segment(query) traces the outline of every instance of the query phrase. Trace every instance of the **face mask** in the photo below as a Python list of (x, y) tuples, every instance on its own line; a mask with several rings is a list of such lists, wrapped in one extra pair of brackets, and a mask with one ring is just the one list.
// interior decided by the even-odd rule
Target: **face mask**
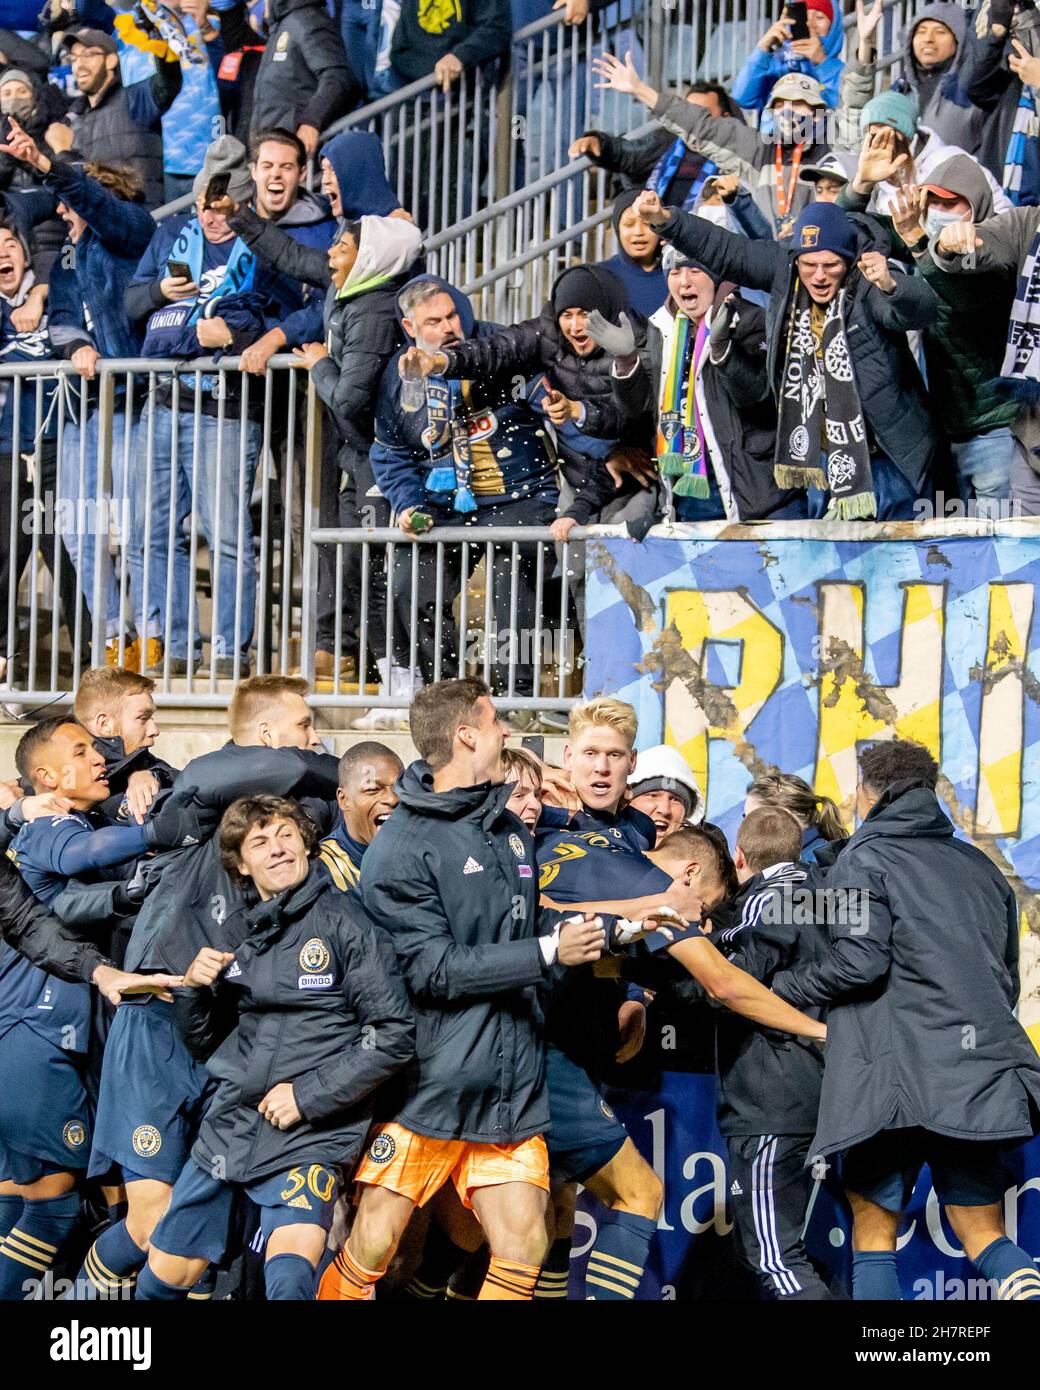
[(936, 236), (946, 227), (962, 221), (964, 217), (960, 214), (938, 208), (930, 208), (926, 211), (925, 222), (925, 228), (930, 238)]
[(32, 98), (10, 97), (2, 97), (0, 101), (0, 114), (7, 116), (12, 116), (21, 123), (28, 121), (32, 116), (34, 105)]

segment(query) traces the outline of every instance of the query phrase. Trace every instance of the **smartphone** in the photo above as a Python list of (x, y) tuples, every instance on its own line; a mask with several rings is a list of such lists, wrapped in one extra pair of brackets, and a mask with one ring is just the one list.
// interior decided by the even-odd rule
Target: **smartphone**
[(792, 41), (808, 39), (810, 35), (807, 20), (807, 5), (804, 0), (790, 0), (786, 7), (786, 15), (792, 22), (790, 33), (790, 37)]
[(190, 282), (192, 278), (190, 267), (185, 262), (170, 260), (168, 264), (169, 275), (173, 278), (179, 278)]
[[(206, 188), (203, 203), (204, 208), (210, 208), (213, 203), (227, 194), (230, 178), (229, 172), (213, 176)], [(806, 7), (802, 5), (803, 11)]]

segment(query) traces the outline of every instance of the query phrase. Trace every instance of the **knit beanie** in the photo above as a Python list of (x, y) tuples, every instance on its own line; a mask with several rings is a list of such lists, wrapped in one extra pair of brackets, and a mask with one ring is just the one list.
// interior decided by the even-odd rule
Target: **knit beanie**
[(905, 94), (888, 89), (870, 100), (861, 110), (860, 129), (865, 133), (870, 125), (885, 125), (893, 128), (911, 142), (915, 137), (918, 117), (918, 104), (914, 94)]
[(617, 322), (619, 312), (628, 308), (627, 293), (623, 284), (617, 276), (601, 267), (580, 265), (561, 272), (552, 290), (552, 307), (554, 314), (558, 316), (568, 309), (597, 310), (610, 321)]
[(794, 225), (791, 243), (791, 249), (795, 255), (830, 252), (851, 263), (856, 258), (857, 240), (854, 226), (845, 211), (836, 204), (815, 202), (806, 206), (799, 215)]
[(225, 135), (212, 142), (207, 148), (202, 169), (195, 177), (192, 187), (193, 195), (196, 200), (204, 195), (211, 181), (218, 175), (230, 174), (227, 194), (236, 203), (247, 203), (254, 195), (255, 187), (248, 170), (246, 147), (233, 136)]

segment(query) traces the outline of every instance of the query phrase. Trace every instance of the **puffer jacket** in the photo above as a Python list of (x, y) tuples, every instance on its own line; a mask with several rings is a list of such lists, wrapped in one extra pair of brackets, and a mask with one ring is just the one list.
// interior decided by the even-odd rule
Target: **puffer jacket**
[(269, 0), (268, 38), (255, 80), (251, 118), (251, 133), (278, 127), (295, 131), (302, 123), (324, 131), (336, 118), (349, 112), (364, 93), (348, 65), (338, 30), (322, 0)]
[[(925, 494), (934, 475), (937, 452), (936, 431), (923, 383), (907, 344), (906, 332), (930, 328), (937, 311), (936, 296), (922, 278), (898, 274), (896, 289), (888, 296), (869, 283), (852, 263), (846, 277), (846, 332), (854, 377), (866, 422), (880, 452), (888, 456), (919, 497)], [(767, 375), (778, 400), (784, 364), (786, 327), (798, 287), (795, 254), (776, 242), (751, 241), (673, 209), (658, 232), (685, 254), (709, 267), (714, 275), (747, 287), (770, 292), (766, 313)], [(858, 231), (857, 261), (864, 252), (890, 250), (879, 227), (872, 220), (849, 214)]]
[[(414, 1022), (391, 942), (370, 920), (353, 895), (341, 894), (313, 864), (302, 884), (244, 914), (247, 935), (215, 988), (179, 990), (175, 1014), (187, 1047), (219, 1083), (202, 1122), (191, 1156), (207, 1172), (220, 1155), (228, 1181), (249, 1182), (283, 1172), (302, 1161), (337, 1166), (353, 1162), (366, 1138), (375, 1090), (408, 1062), (414, 1051)], [(302, 1120), (283, 1131), (258, 1114), (257, 1104), (274, 1085), (290, 1082)], [(229, 994), (237, 997), (237, 1017), (228, 1036), (219, 1039), (221, 1005)]]

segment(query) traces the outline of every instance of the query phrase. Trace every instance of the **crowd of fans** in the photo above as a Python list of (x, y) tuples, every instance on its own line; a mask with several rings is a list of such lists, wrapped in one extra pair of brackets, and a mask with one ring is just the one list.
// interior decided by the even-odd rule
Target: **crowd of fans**
[[(399, 205), (376, 135), (353, 129), (324, 140), (320, 132), (359, 103), (432, 72), (446, 89), (463, 70), (495, 63), (508, 48), (512, 20), (501, 0), (445, 7), (343, 2), (338, 25), (322, 0), (270, 0), (262, 19), (240, 0), (107, 7), (98, 0), (54, 0), (40, 35), (0, 31), (0, 361), (70, 358), (87, 395), (56, 440), (51, 380), (42, 400), (0, 392), (0, 534), (10, 534), (12, 485), (27, 487), (26, 458), (70, 500), (94, 495), (99, 358), (237, 358), (242, 370), (163, 379), (147, 396), (118, 385), (113, 430), (113, 495), (126, 500), (127, 606), (106, 543), (101, 590), (109, 658), (158, 674), (248, 674), (254, 637), (256, 578), (248, 500), (261, 462), (263, 392), (243, 388), (279, 352), (293, 350), (324, 405), (323, 522), (395, 525), (409, 538), (446, 524), (549, 527), (558, 545), (579, 525), (622, 521), (638, 539), (657, 521), (817, 519), (904, 521), (968, 512), (1040, 514), (1040, 238), (1037, 86), (1040, 82), (1040, 23), (1033, 5), (987, 0), (971, 13), (949, 0), (927, 5), (908, 23), (899, 78), (875, 95), (875, 40), (884, 6), (859, 0), (849, 34), (831, 0), (785, 8), (757, 43), (728, 90), (700, 79), (671, 92), (651, 88), (631, 55), (587, 54), (586, 80), (646, 108), (650, 134), (584, 130), (569, 149), (615, 177), (613, 256), (563, 270), (539, 316), (513, 325), (477, 321), (460, 288), (426, 271), (420, 210)], [(431, 552), (400, 546), (392, 575), (380, 559), (367, 582), (369, 677), (398, 697), (432, 677), (436, 631), (449, 670), (458, 653), (452, 603), (467, 578), (458, 565), (438, 590)], [(348, 554), (338, 615), (332, 549), (322, 550), (316, 676), (356, 673), (361, 559)], [(537, 627), (536, 545), (521, 544), (517, 561), (506, 546), (486, 577), (498, 631)], [(210, 551), (213, 594), (209, 669), (193, 599), (189, 514)], [(83, 593), (64, 580), (64, 608), (95, 604), (95, 535), (63, 536)], [(193, 208), (154, 223), (148, 208), (190, 190)], [(510, 667), (511, 694), (537, 695), (530, 661)], [(419, 604), (418, 667), (408, 659), (415, 593)], [(567, 24), (586, 19), (584, 0), (560, 0)], [(571, 599), (582, 622), (581, 579), (570, 573)], [(307, 187), (308, 160), (316, 159), (321, 191)], [(278, 468), (294, 467), (283, 440)]]

